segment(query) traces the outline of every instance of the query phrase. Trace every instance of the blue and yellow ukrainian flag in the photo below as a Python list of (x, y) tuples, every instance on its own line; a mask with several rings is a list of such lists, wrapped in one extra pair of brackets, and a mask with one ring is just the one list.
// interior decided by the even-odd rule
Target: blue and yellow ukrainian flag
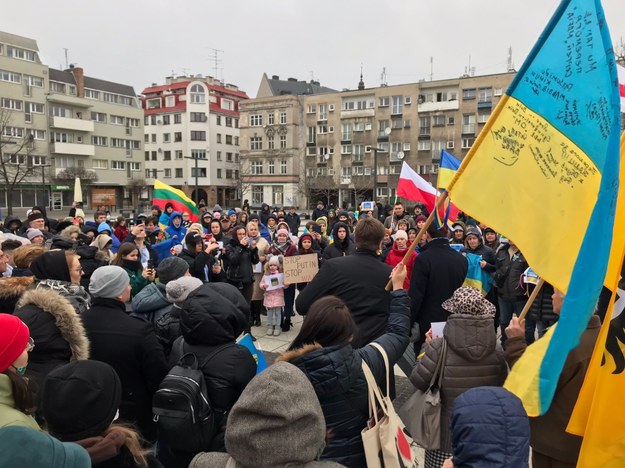
[[(512, 369), (505, 386), (521, 399), (529, 416), (543, 415), (549, 407), (568, 352), (576, 347), (593, 311), (605, 277), (612, 238), (619, 179), (619, 140), (620, 108), (617, 73), (611, 41), (600, 0), (563, 0), (461, 166), (448, 188), (451, 198), (464, 212), (490, 226), (515, 242), (538, 275), (567, 294), (557, 324), (542, 338), (529, 347)], [(489, 197), (476, 196), (476, 188)]]
[(485, 271), (480, 265), (480, 263), (483, 259), (481, 255), (471, 253), (467, 253), (466, 256), (468, 263), (468, 268), (466, 277), (462, 286), (467, 286), (472, 287), (481, 291), (482, 295), (486, 296), (492, 288), (493, 280), (490, 274)]
[(461, 161), (443, 149), (441, 152), (440, 164), (438, 174), (437, 187), (441, 189), (446, 189), (449, 184), (454, 177), (459, 167), (460, 167)]

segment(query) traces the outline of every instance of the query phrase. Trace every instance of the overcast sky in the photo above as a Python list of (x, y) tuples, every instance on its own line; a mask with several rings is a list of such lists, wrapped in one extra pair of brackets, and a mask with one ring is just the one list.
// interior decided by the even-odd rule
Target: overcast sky
[[(77, 0), (4, 0), (4, 12), (0, 17), (0, 30), (36, 39), (47, 65), (65, 68), (65, 47), (70, 61), (84, 68), (86, 75), (132, 85), (138, 94), (152, 83), (163, 84), (165, 76), (176, 74), (215, 74), (214, 49), (220, 49), (218, 77), (237, 85), (254, 98), (263, 73), (309, 80), (313, 77), (324, 85), (337, 89), (356, 88), (362, 64), (366, 87), (380, 86), (383, 67), (388, 84), (408, 83), (430, 78), (432, 72), (430, 60), (433, 56), (433, 79), (459, 77), (470, 64), (478, 75), (505, 72), (509, 46), (517, 70), (560, 2), (556, 0), (285, 0), (108, 0), (104, 2)], [(616, 49), (625, 39), (625, 0), (604, 0), (603, 5)]]

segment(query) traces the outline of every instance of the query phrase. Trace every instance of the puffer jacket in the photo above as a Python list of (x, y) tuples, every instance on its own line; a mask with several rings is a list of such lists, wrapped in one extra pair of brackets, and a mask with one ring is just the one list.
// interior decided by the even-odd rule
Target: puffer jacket
[(259, 262), (258, 247), (251, 248), (247, 245), (243, 245), (236, 239), (231, 239), (225, 250), (225, 257), (227, 264), (227, 268), (226, 275), (228, 282), (236, 285), (245, 284), (250, 284), (254, 282), (253, 273), (253, 265)]
[(451, 424), (454, 468), (528, 468), (530, 430), (528, 418), (520, 400), (513, 394), (501, 387), (478, 387), (465, 392), (455, 400)]
[[(492, 318), (458, 314), (451, 314), (448, 319), (443, 332), (444, 338), (447, 342), (447, 355), (441, 392), (441, 427), (440, 450), (451, 453), (451, 442), (450, 423), (452, 410), (455, 399), (464, 392), (472, 388), (482, 386), (502, 386), (507, 374), (507, 366), (501, 349), (497, 348), (497, 340)], [(424, 346), (424, 356), (417, 363), (410, 376), (411, 382), (419, 389), (424, 391), (428, 388), (442, 349), (443, 338), (433, 340)]]
[[(549, 283), (545, 282), (531, 306), (528, 312), (528, 317), (537, 322), (541, 321), (549, 325), (549, 326), (557, 322), (559, 316), (553, 312), (552, 296), (554, 292), (553, 286)], [(535, 285), (528, 284), (528, 297), (532, 292)]]
[[(323, 250), (322, 259), (323, 261), (343, 256), (352, 255), (356, 250), (355, 244), (350, 237), (350, 227), (345, 223), (337, 221), (332, 228), (333, 243), (329, 245)], [(338, 229), (342, 227), (346, 229), (347, 235), (343, 241), (338, 240)]]
[(497, 288), (499, 296), (503, 299), (508, 301), (521, 300), (525, 298), (523, 289), (520, 285), (521, 276), (528, 267), (528, 264), (520, 251), (517, 252), (511, 257), (509, 253), (510, 244), (503, 244), (496, 254), (496, 270), (494, 276), (494, 283)]
[(67, 281), (48, 279), (37, 281), (33, 284), (35, 289), (49, 289), (59, 294), (68, 300), (78, 314), (82, 314), (89, 309), (91, 301), (91, 297), (84, 288), (80, 285), (73, 284)]
[(20, 276), (16, 277), (0, 278), (0, 313), (6, 313), (13, 314), (17, 302), (25, 291), (32, 285), (34, 279), (31, 272), (31, 276)]
[(50, 289), (41, 288), (26, 290), (18, 302), (14, 314), (18, 317), (28, 326), (31, 335), (36, 347), (30, 352), (26, 375), (35, 381), (39, 389), (50, 371), (61, 365), (66, 364), (74, 360), (82, 360), (89, 359), (89, 341), (81, 321), (74, 308), (65, 297)]
[(172, 303), (167, 299), (165, 285), (157, 282), (150, 284), (140, 291), (137, 295), (132, 298), (132, 316), (146, 320), (154, 323), (166, 314), (172, 308)]
[[(165, 230), (169, 237), (173, 239), (175, 238), (175, 244), (179, 244), (182, 243), (186, 234), (187, 230), (182, 223), (182, 213), (175, 211), (170, 215), (168, 226)], [(174, 225), (173, 220), (175, 217), (179, 217), (181, 221), (180, 225), (177, 229)]]
[(180, 348), (181, 340), (184, 344), (184, 353), (194, 353), (199, 363), (220, 347), (227, 345), (212, 359), (201, 368), (206, 381), (208, 395), (215, 410), (217, 426), (223, 434), (228, 413), (249, 381), (253, 378), (256, 372), (256, 363), (250, 352), (246, 349), (235, 344), (235, 340), (243, 331), (247, 323), (249, 307), (240, 293), (234, 286), (226, 283), (208, 283), (191, 292), (181, 307), (180, 316), (180, 329), (183, 336), (174, 342), (169, 359), (170, 366), (175, 365), (181, 357)]
[[(306, 346), (300, 349), (284, 353), (278, 360), (290, 362), (302, 370), (312, 384), (318, 397), (325, 417), (327, 428), (333, 433), (320, 459), (332, 460), (347, 467), (359, 468), (366, 466), (361, 434), (368, 420), (368, 387), (361, 367), (363, 360), (368, 364), (380, 388), (386, 393), (386, 374), (384, 361), (379, 351), (370, 345), (355, 350), (351, 344), (325, 347), (316, 344)], [(403, 354), (408, 344), (410, 324), (410, 302), (405, 290), (391, 292), (390, 314), (385, 334), (374, 340), (385, 349), (391, 369)]]

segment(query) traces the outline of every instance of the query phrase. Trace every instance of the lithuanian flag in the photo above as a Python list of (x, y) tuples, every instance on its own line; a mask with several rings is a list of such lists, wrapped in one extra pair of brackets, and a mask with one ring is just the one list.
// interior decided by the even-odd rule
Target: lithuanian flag
[(153, 204), (158, 206), (162, 210), (164, 210), (167, 203), (171, 203), (173, 205), (174, 211), (183, 212), (188, 212), (190, 215), (190, 221), (194, 222), (198, 221), (200, 214), (195, 202), (182, 191), (166, 184), (158, 180), (155, 180), (153, 195)]

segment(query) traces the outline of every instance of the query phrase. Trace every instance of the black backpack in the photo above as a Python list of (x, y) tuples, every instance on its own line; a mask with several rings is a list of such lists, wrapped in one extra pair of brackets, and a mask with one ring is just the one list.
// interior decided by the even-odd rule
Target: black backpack
[(207, 392), (207, 388), (202, 369), (213, 357), (231, 344), (224, 345), (216, 349), (198, 364), (197, 357), (192, 353), (184, 354), (184, 339), (181, 339), (179, 348), (181, 357), (177, 365), (173, 367), (161, 383), (153, 398), (153, 411), (158, 428), (159, 438), (171, 448), (182, 451), (195, 453), (207, 450), (216, 432), (214, 411)]

